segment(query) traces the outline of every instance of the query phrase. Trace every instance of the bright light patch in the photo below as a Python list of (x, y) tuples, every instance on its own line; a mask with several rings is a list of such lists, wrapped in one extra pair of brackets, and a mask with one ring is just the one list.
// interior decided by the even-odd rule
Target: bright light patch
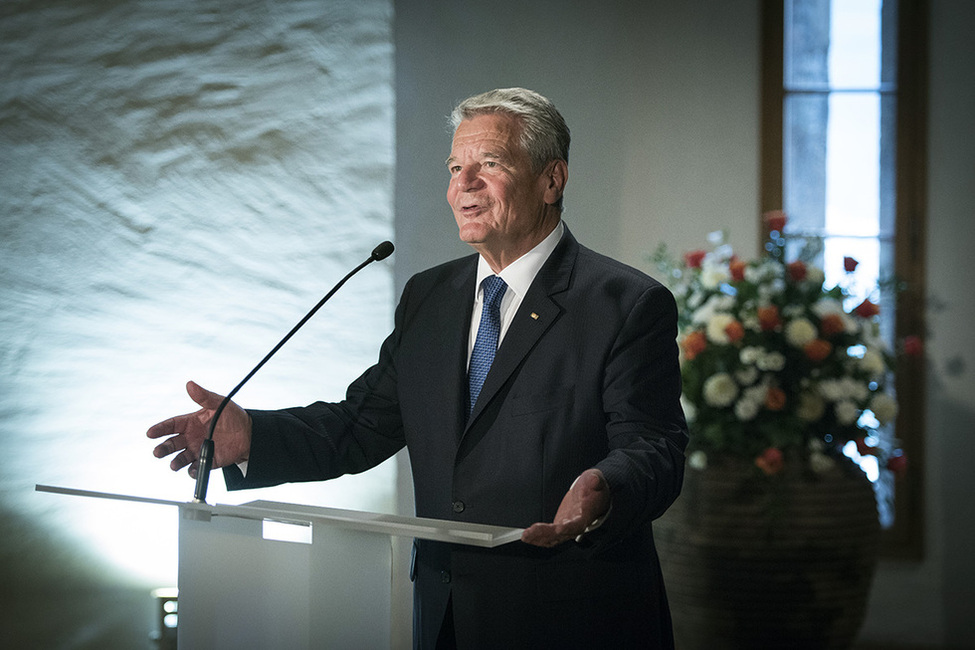
[(266, 519), (263, 522), (263, 539), (269, 540), (309, 544), (313, 544), (313, 526), (309, 523), (289, 522)]
[[(9, 528), (0, 531), (0, 545), (8, 553), (41, 539), (60, 549), (85, 549), (117, 573), (117, 581), (151, 586), (176, 585), (177, 509), (34, 492), (35, 483), (189, 502), (194, 482), (153, 457), (145, 429), (159, 420), (197, 409), (182, 389), (188, 378), (222, 394), (231, 389), (334, 283), (392, 234), (393, 121), (391, 4), (334, 1), (325, 12), (316, 3), (292, 2), (227, 10), (215, 21), (212, 6), (162, 1), (150, 3), (17, 3), (0, 22), (0, 39), (6, 54), (0, 92), (5, 99), (0, 128), (5, 170), (0, 175), (0, 361), (0, 458), (0, 498)], [(357, 276), (239, 393), (238, 403), (253, 408), (285, 407), (342, 398), (346, 385), (372, 363), (392, 321), (392, 260), (372, 265)], [(327, 485), (290, 486), (230, 496), (218, 471), (211, 478), (208, 501), (232, 504), (257, 498), (372, 510), (392, 508), (395, 468), (389, 462), (378, 470)], [(105, 32), (119, 38), (90, 38)]]

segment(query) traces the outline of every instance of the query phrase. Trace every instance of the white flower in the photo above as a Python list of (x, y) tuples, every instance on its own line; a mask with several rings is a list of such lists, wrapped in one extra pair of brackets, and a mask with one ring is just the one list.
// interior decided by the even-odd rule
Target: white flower
[(761, 404), (750, 399), (740, 399), (736, 404), (734, 410), (736, 418), (741, 421), (751, 421), (756, 417), (760, 409)]
[(705, 382), (703, 388), (704, 399), (708, 405), (715, 407), (725, 407), (730, 405), (736, 398), (738, 394), (738, 386), (732, 377), (726, 373), (718, 373), (708, 378)]
[(784, 355), (778, 352), (765, 352), (757, 361), (757, 365), (760, 370), (767, 371), (771, 371), (775, 372), (780, 371), (785, 367), (786, 359)]
[(799, 404), (797, 408), (796, 415), (801, 419), (808, 422), (814, 422), (821, 419), (825, 410), (825, 404), (822, 398), (817, 394), (811, 391), (804, 391), (800, 396)]
[(742, 385), (745, 386), (753, 384), (759, 377), (759, 371), (755, 366), (751, 365), (738, 369), (734, 374), (735, 379)]
[(784, 332), (787, 342), (794, 347), (801, 348), (817, 338), (817, 330), (815, 326), (812, 322), (805, 318), (797, 318), (787, 324)]
[(695, 309), (691, 319), (693, 323), (702, 325), (707, 323), (717, 314), (721, 312), (727, 312), (733, 309), (735, 305), (735, 301), (734, 297), (723, 294), (712, 294), (700, 307)]
[(885, 373), (886, 369), (883, 357), (880, 352), (872, 348), (867, 348), (862, 357), (858, 361), (858, 366), (870, 376), (876, 378), (881, 376)]
[(726, 331), (727, 327), (736, 320), (731, 314), (725, 313), (715, 313), (707, 323), (706, 332), (708, 340), (716, 344), (728, 344), (730, 339)]
[(834, 409), (838, 422), (844, 426), (852, 425), (857, 419), (859, 415), (859, 411), (854, 403), (848, 400), (843, 400), (835, 404)]
[(742, 363), (747, 365), (756, 364), (763, 354), (763, 350), (759, 347), (749, 346), (742, 349), (739, 354), (739, 358)]
[(708, 289), (717, 289), (721, 284), (729, 281), (731, 276), (727, 266), (706, 259), (702, 267), (701, 280), (702, 285)]
[(758, 290), (760, 296), (766, 299), (779, 295), (784, 292), (786, 285), (784, 280), (780, 278), (775, 278), (766, 283), (759, 285)]
[(761, 383), (744, 389), (741, 397), (735, 406), (735, 413), (737, 418), (743, 421), (748, 421), (753, 419), (757, 416), (765, 402), (766, 395), (768, 391), (768, 380), (764, 379)]
[(897, 414), (898, 410), (898, 406), (895, 400), (885, 393), (878, 393), (871, 399), (869, 407), (881, 424), (885, 424), (893, 421)]
[(820, 287), (825, 280), (825, 274), (823, 270), (816, 266), (809, 265), (807, 268), (806, 276), (805, 280)]
[(829, 472), (835, 465), (835, 461), (828, 456), (820, 452), (812, 452), (809, 457), (810, 467), (813, 472), (820, 475)]
[(822, 318), (828, 315), (833, 315), (838, 316), (843, 324), (845, 333), (850, 334), (856, 334), (858, 330), (858, 326), (856, 320), (844, 311), (842, 303), (838, 300), (831, 298), (823, 298), (816, 302), (812, 307), (812, 311), (818, 316)]
[(820, 382), (819, 387), (820, 394), (827, 400), (833, 402), (839, 402), (845, 400), (863, 401), (868, 397), (870, 392), (868, 386), (864, 383), (849, 377), (844, 377), (839, 379), (827, 379)]
[(800, 305), (785, 305), (781, 310), (781, 314), (785, 317), (790, 319), (794, 319), (802, 316), (804, 311), (804, 307)]
[(691, 453), (688, 458), (688, 465), (692, 468), (698, 470), (704, 470), (707, 466), (707, 457), (704, 451), (698, 450)]

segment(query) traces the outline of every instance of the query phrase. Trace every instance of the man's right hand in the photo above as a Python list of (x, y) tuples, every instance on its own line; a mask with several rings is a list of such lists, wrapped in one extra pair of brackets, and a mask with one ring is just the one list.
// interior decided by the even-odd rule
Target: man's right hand
[[(171, 461), (170, 466), (173, 471), (177, 471), (189, 465), (188, 474), (195, 479), (199, 465), (200, 448), (207, 434), (210, 421), (224, 397), (203, 388), (191, 381), (186, 386), (187, 394), (202, 408), (195, 412), (170, 418), (150, 427), (146, 434), (151, 439), (167, 438), (152, 450), (155, 457), (160, 459), (180, 451)], [(224, 408), (214, 432), (214, 452), (213, 467), (217, 468), (246, 461), (249, 456), (252, 426), (250, 415), (232, 401)]]

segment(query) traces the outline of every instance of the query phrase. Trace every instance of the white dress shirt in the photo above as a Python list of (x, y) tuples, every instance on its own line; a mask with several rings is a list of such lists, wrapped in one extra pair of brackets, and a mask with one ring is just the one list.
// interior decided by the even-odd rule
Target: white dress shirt
[[(499, 347), (519, 307), (538, 272), (554, 250), (563, 235), (564, 225), (560, 220), (554, 230), (534, 248), (510, 264), (497, 275), (506, 283), (507, 287), (499, 308), (501, 320), (501, 324), (498, 342)], [(468, 348), (468, 367), (476, 339), (483, 306), (483, 294), (482, 283), (485, 278), (495, 274), (484, 258), (480, 257), (478, 262), (473, 309)]]

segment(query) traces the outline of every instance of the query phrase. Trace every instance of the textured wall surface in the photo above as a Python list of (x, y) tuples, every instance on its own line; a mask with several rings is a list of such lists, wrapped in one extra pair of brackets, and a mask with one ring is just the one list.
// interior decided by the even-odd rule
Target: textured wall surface
[[(90, 501), (33, 492), (35, 482), (189, 501), (194, 484), (153, 457), (144, 429), (167, 416), (194, 410), (182, 387), (191, 378), (218, 392), (228, 392), (332, 285), (392, 233), (393, 118), (391, 4), (382, 0), (248, 2), (159, 0), (122, 2), (62, 0), (35, 2), (11, 0), (0, 4), (0, 494), (0, 624), (13, 647), (144, 647), (148, 642), (148, 587), (175, 584), (175, 513), (165, 508)], [(240, 404), (256, 407), (286, 406), (342, 397), (345, 385), (371, 362), (392, 321), (392, 262), (386, 261), (363, 270), (238, 396)], [(378, 510), (392, 509), (394, 466), (388, 464), (368, 474), (321, 485), (228, 495), (216, 473), (210, 483), (210, 501), (234, 503), (263, 498)]]

